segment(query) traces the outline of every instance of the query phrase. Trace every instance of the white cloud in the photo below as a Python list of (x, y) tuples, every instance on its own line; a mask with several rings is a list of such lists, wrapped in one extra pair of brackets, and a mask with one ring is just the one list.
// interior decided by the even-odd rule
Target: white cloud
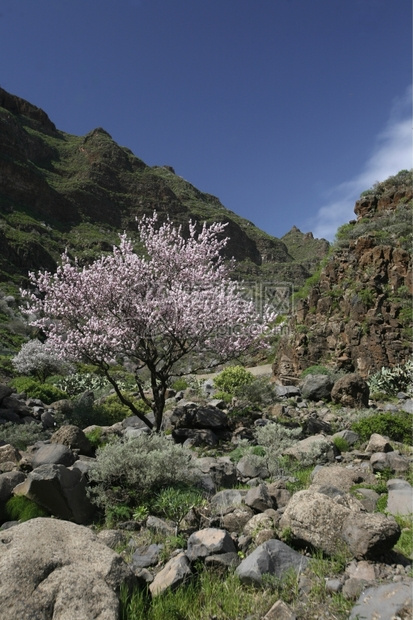
[(395, 100), (388, 123), (382, 132), (378, 135), (373, 152), (359, 175), (331, 189), (328, 194), (332, 199), (320, 208), (312, 224), (312, 229), (315, 237), (333, 239), (338, 227), (355, 218), (354, 211), (355, 202), (363, 191), (369, 188), (377, 181), (382, 181), (403, 169), (411, 169), (413, 165), (412, 158), (412, 121), (411, 117), (412, 95), (412, 86), (410, 86), (402, 97)]

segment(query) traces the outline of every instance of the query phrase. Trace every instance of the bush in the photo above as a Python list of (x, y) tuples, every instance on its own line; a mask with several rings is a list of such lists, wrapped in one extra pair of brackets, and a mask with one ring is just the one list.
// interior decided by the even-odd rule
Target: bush
[(252, 383), (254, 380), (254, 376), (242, 366), (233, 366), (225, 369), (215, 377), (214, 382), (215, 387), (227, 393), (234, 394), (236, 389), (242, 386)]
[(403, 365), (395, 366), (392, 369), (383, 367), (380, 371), (371, 376), (367, 381), (372, 395), (383, 392), (390, 396), (394, 396), (399, 392), (406, 391), (412, 395), (412, 383), (413, 361), (411, 359)]
[(273, 404), (276, 399), (276, 395), (273, 386), (267, 377), (259, 377), (254, 379), (250, 383), (244, 384), (235, 389), (235, 396), (242, 402), (246, 402), (257, 407), (264, 407)]
[(34, 422), (29, 424), (15, 424), (11, 422), (0, 426), (0, 440), (1, 440), (11, 445), (20, 450), (25, 450), (28, 446), (32, 445), (38, 441), (47, 439), (47, 434), (43, 429), (42, 425)]
[(303, 371), (300, 376), (301, 379), (310, 374), (315, 375), (330, 375), (331, 371), (326, 367), (322, 365), (312, 365)]
[(302, 428), (290, 429), (278, 423), (269, 423), (262, 427), (258, 427), (255, 431), (255, 437), (259, 446), (263, 446), (266, 451), (266, 465), (271, 476), (278, 476), (285, 465), (285, 460), (282, 456), (283, 451), (293, 445), (297, 440), (301, 434)]
[(412, 445), (412, 437), (411, 414), (404, 412), (382, 412), (364, 418), (359, 421), (352, 424), (351, 429), (358, 433), (362, 442), (367, 441), (373, 433), (377, 433), (381, 435), (389, 437), (391, 440), (401, 442)]
[(61, 379), (56, 384), (58, 388), (66, 392), (71, 397), (79, 395), (88, 390), (95, 391), (102, 389), (104, 387), (109, 385), (105, 377), (90, 372), (82, 373), (78, 372)]
[(39, 381), (44, 382), (48, 376), (55, 374), (62, 374), (71, 370), (70, 365), (59, 358), (57, 354), (47, 343), (43, 343), (38, 340), (32, 340), (23, 344), (18, 354), (12, 358), (12, 363), (17, 372), (24, 375), (34, 375)]
[(117, 439), (96, 451), (96, 460), (89, 473), (89, 477), (92, 487), (90, 491), (92, 500), (97, 506), (102, 507), (106, 514), (115, 507), (121, 505), (132, 507), (143, 503), (144, 497), (149, 499), (163, 488), (181, 483), (186, 484), (196, 480), (196, 472), (191, 465), (191, 452), (161, 435), (144, 435), (128, 441)]
[(56, 401), (68, 398), (67, 394), (58, 388), (50, 384), (40, 382), (34, 379), (27, 377), (17, 377), (10, 382), (11, 386), (15, 388), (19, 393), (22, 392), (26, 393), (28, 397), (38, 399), (46, 404), (50, 404)]

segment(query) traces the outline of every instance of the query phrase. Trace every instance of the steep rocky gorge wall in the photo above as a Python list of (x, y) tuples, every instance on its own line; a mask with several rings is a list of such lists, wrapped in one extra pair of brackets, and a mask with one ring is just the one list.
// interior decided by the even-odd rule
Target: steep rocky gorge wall
[(316, 364), (324, 364), (335, 369), (359, 372), (364, 378), (384, 366), (390, 367), (407, 361), (412, 352), (412, 295), (413, 291), (411, 247), (412, 225), (412, 174), (405, 171), (365, 193), (355, 205), (356, 220), (339, 229), (337, 242), (321, 270), (318, 279), (302, 298), (296, 299), (294, 312), (288, 327), (288, 332), (281, 341), (274, 367), (275, 376), (283, 383), (294, 381), (304, 369)]

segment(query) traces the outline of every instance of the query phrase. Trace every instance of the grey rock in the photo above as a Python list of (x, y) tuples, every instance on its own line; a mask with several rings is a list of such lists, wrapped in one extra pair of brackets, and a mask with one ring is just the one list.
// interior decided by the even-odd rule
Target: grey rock
[(394, 473), (401, 473), (409, 471), (410, 463), (409, 459), (395, 452), (376, 452), (371, 456), (370, 461), (371, 466), (374, 472), (382, 472), (389, 469)]
[(359, 619), (368, 620), (387, 620), (391, 618), (400, 617), (403, 612), (405, 619), (412, 615), (412, 581), (407, 582), (392, 583), (369, 587), (361, 594), (359, 599), (352, 609), (348, 620), (355, 620)]
[(285, 450), (283, 454), (294, 458), (299, 461), (304, 458), (309, 459), (314, 463), (323, 463), (334, 462), (335, 458), (338, 454), (338, 452), (331, 438), (323, 435), (315, 435), (296, 442), (293, 446)]
[(280, 599), (274, 603), (274, 604), (271, 608), (263, 618), (262, 620), (296, 620), (297, 617), (289, 605)]
[(236, 552), (228, 552), (226, 553), (210, 555), (205, 558), (205, 566), (212, 569), (216, 571), (223, 572), (228, 569), (235, 568), (240, 564), (241, 560)]
[(62, 519), (72, 520), (79, 524), (88, 523), (94, 512), (94, 508), (86, 494), (86, 480), (78, 469), (71, 470), (60, 464), (46, 464), (39, 467), (30, 472), (25, 481), (14, 488), (14, 495), (24, 495), (45, 509), (51, 514)]
[(401, 408), (402, 410), (407, 412), (413, 414), (413, 399), (410, 398), (401, 403)]
[(190, 578), (192, 573), (189, 561), (185, 554), (186, 553), (181, 553), (171, 559), (159, 573), (155, 577), (149, 587), (150, 592), (153, 597), (161, 594), (168, 589), (174, 589)]
[(235, 464), (231, 461), (229, 457), (204, 457), (194, 460), (194, 464), (201, 472), (203, 474), (207, 476), (212, 480), (215, 487), (214, 491), (219, 488), (230, 488), (236, 485), (237, 481), (237, 477)]
[(387, 482), (388, 493), (387, 508), (387, 512), (393, 515), (408, 515), (413, 513), (413, 489), (409, 482), (399, 479), (392, 479)]
[(224, 515), (239, 507), (244, 503), (244, 499), (247, 493), (245, 490), (231, 489), (225, 489), (215, 494), (211, 499), (210, 502), (211, 509), (214, 514)]
[(235, 509), (233, 511), (226, 514), (221, 518), (220, 522), (220, 526), (224, 529), (230, 532), (234, 532), (241, 533), (248, 522), (254, 515), (253, 510), (247, 506), (243, 506)]
[(13, 393), (12, 389), (8, 386), (4, 384), (0, 384), (0, 405), (1, 405), (4, 399), (8, 397)]
[(345, 429), (333, 434), (334, 435), (332, 437), (334, 441), (334, 438), (338, 437), (343, 439), (347, 442), (349, 446), (352, 446), (359, 441), (359, 437), (358, 433), (348, 429)]
[(369, 388), (367, 382), (356, 373), (351, 373), (342, 377), (335, 383), (331, 392), (331, 398), (334, 403), (341, 404), (342, 406), (354, 408), (355, 407), (367, 407), (369, 398)]
[(262, 585), (264, 575), (273, 575), (280, 578), (289, 570), (292, 568), (300, 572), (308, 565), (308, 559), (279, 540), (271, 539), (259, 546), (248, 556), (244, 559), (235, 571), (242, 583), (258, 586)]
[(75, 462), (75, 457), (71, 449), (64, 445), (55, 443), (53, 444), (45, 444), (39, 447), (37, 451), (31, 456), (32, 465), (34, 469), (42, 465), (49, 464), (60, 464), (69, 467)]
[(299, 396), (301, 395), (301, 391), (297, 386), (291, 385), (276, 385), (274, 387), (276, 395), (280, 397), (289, 398), (295, 396)]
[(333, 386), (333, 382), (328, 375), (314, 374), (308, 374), (305, 378), (301, 386), (301, 393), (303, 398), (314, 401), (326, 400), (330, 400), (331, 392)]
[(187, 557), (192, 562), (210, 555), (232, 552), (236, 552), (234, 543), (231, 537), (227, 531), (216, 528), (206, 528), (193, 533), (189, 538), (187, 544)]
[(175, 409), (170, 416), (170, 423), (175, 429), (180, 428), (205, 429), (220, 430), (228, 428), (228, 416), (222, 411), (216, 407), (210, 406), (200, 406), (193, 403), (188, 403)]
[(140, 547), (133, 553), (132, 558), (131, 565), (134, 570), (142, 568), (146, 568), (157, 564), (160, 558), (160, 554), (164, 545), (152, 544), (146, 547)]
[(377, 433), (373, 433), (370, 437), (368, 444), (366, 448), (366, 452), (372, 452), (374, 453), (381, 452), (385, 453), (393, 451), (393, 448), (389, 442), (388, 439)]
[(274, 508), (274, 504), (272, 499), (265, 484), (261, 484), (251, 489), (250, 489), (245, 497), (245, 504), (258, 512), (262, 512), (269, 508)]
[(89, 455), (93, 453), (93, 449), (89, 440), (81, 429), (74, 425), (63, 425), (51, 436), (50, 440), (52, 444), (61, 444), (66, 446), (73, 450), (73, 449), (77, 450), (82, 454)]
[(165, 535), (176, 535), (176, 523), (166, 521), (152, 515), (148, 515), (146, 522), (146, 527), (151, 530), (158, 533)]
[(208, 429), (199, 429), (183, 428), (179, 428), (172, 431), (172, 435), (174, 439), (177, 443), (183, 443), (189, 440), (190, 444), (195, 447), (202, 446), (208, 446), (213, 447), (218, 444), (218, 437), (212, 430)]
[(22, 523), (2, 532), (0, 547), (0, 572), (2, 576), (0, 592), (0, 617), (24, 620), (84, 620), (92, 618), (96, 620), (117, 620), (119, 609), (118, 593), (123, 582), (132, 587), (135, 583), (135, 576), (119, 555), (100, 542), (90, 529), (67, 521), (39, 518)]
[(237, 471), (242, 478), (261, 478), (263, 479), (268, 477), (269, 473), (264, 460), (257, 456), (252, 454), (247, 454), (241, 458), (238, 462), (236, 467)]
[(380, 513), (371, 514), (369, 513), (355, 513), (353, 512), (344, 520), (341, 533), (341, 538), (345, 541), (354, 557), (357, 559), (376, 559), (391, 549), (396, 544), (401, 532), (398, 524), (393, 518), (389, 518)]

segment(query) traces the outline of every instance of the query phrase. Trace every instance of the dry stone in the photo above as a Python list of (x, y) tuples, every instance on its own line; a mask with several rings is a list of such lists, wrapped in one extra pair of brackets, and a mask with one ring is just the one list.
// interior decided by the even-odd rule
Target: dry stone
[(234, 543), (231, 537), (227, 531), (216, 528), (206, 528), (193, 533), (189, 538), (187, 544), (187, 556), (191, 562), (193, 562), (201, 558), (221, 553), (236, 552)]
[(89, 522), (93, 514), (94, 509), (86, 494), (86, 481), (79, 469), (71, 470), (60, 464), (47, 464), (39, 467), (29, 473), (27, 479), (13, 489), (16, 495), (24, 495), (47, 510), (51, 514), (62, 519), (72, 520), (80, 524)]
[(257, 548), (241, 562), (235, 571), (242, 583), (258, 586), (262, 585), (263, 581), (264, 575), (272, 575), (281, 578), (286, 572), (292, 568), (298, 572), (302, 571), (308, 563), (308, 559), (279, 540), (272, 539), (265, 542)]
[(50, 439), (51, 443), (61, 444), (66, 446), (73, 450), (74, 449), (78, 450), (82, 454), (89, 455), (93, 453), (92, 445), (82, 430), (78, 427), (74, 425), (64, 425), (53, 434)]
[(393, 515), (413, 515), (413, 489), (409, 482), (401, 479), (392, 479), (387, 482), (388, 493), (387, 508), (387, 512)]
[(335, 383), (331, 392), (331, 397), (332, 401), (346, 407), (367, 407), (369, 398), (369, 388), (367, 383), (361, 376), (356, 373), (351, 373), (342, 377)]
[(100, 542), (90, 529), (70, 522), (54, 519), (36, 518), (1, 532), (0, 543), (0, 617), (21, 620), (82, 620), (118, 620), (119, 608), (118, 593), (122, 583), (135, 584), (135, 579), (132, 572), (119, 555)]
[(377, 559), (391, 549), (397, 542), (400, 536), (401, 531), (399, 526), (393, 518), (389, 518), (381, 513), (370, 514), (370, 513), (352, 513), (345, 518), (340, 535), (342, 539), (346, 542), (351, 552), (356, 559)]
[(369, 587), (363, 591), (350, 613), (349, 620), (356, 620), (364, 618), (373, 620), (388, 620), (391, 618), (411, 618), (413, 613), (412, 604), (412, 581), (406, 582), (392, 583)]
[(167, 562), (165, 566), (155, 577), (149, 588), (150, 592), (153, 597), (161, 594), (168, 589), (174, 589), (190, 578), (192, 573), (189, 561), (185, 553), (180, 553)]

